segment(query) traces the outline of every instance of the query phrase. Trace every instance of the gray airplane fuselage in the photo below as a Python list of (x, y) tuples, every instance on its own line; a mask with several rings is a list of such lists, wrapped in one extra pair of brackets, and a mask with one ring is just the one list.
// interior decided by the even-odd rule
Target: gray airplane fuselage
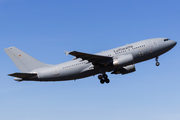
[[(115, 71), (115, 74), (118, 74), (118, 70), (124, 67), (131, 65), (154, 58), (155, 58), (165, 53), (171, 49), (176, 45), (176, 41), (170, 40), (166, 38), (156, 38), (154, 39), (149, 39), (130, 44), (105, 51), (95, 54), (96, 55), (111, 57), (112, 57), (112, 61), (110, 61), (107, 65), (93, 64), (94, 63), (87, 61), (89, 60), (83, 60), (80, 58), (76, 58), (70, 61), (56, 65), (45, 67), (37, 68), (30, 72), (31, 73), (37, 73), (37, 78), (31, 80), (36, 81), (59, 81), (70, 80), (74, 80), (98, 74), (108, 72)], [(116, 64), (116, 59), (123, 57), (123, 56), (127, 56), (127, 58), (133, 58), (133, 64), (132, 62), (128, 64), (128, 63), (121, 66), (121, 64), (117, 63), (118, 65), (114, 65)]]

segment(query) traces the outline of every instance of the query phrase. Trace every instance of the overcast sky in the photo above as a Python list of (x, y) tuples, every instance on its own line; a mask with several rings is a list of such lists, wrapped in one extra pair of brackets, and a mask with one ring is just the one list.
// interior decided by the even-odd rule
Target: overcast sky
[(11, 46), (15, 46), (20, 49), (39, 60), (45, 63), (52, 64), (57, 64), (71, 60), (74, 56), (65, 56), (64, 50), (70, 51), (74, 50), (93, 54), (99, 52), (131, 43), (150, 38), (165, 37), (179, 42), (180, 36), (180, 1), (178, 0), (95, 0), (0, 0), (0, 53), (1, 57), (0, 64), (0, 120), (111, 120), (180, 120), (180, 53), (179, 43), (170, 51), (159, 57), (160, 67), (155, 66), (155, 59), (150, 60), (142, 63), (136, 64), (136, 72), (125, 75), (112, 75), (108, 73), (110, 80), (110, 84), (101, 84), (96, 76), (73, 81), (57, 82), (15, 82), (12, 77), (6, 75), (12, 73), (20, 71), (17, 68), (6, 54), (3, 49)]

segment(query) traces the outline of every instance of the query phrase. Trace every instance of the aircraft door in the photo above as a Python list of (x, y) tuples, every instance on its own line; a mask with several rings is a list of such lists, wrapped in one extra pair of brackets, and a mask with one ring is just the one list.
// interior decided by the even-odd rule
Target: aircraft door
[(54, 76), (59, 75), (59, 71), (58, 67), (54, 67), (53, 70), (53, 72)]
[(153, 42), (152, 43), (154, 47), (158, 47), (158, 43), (156, 39), (155, 39), (151, 41)]
[(149, 50), (148, 54), (149, 53), (148, 57), (152, 58), (151, 57), (153, 56), (154, 51), (159, 45), (158, 46), (158, 41), (155, 39), (151, 40), (152, 45), (151, 43), (149, 47), (150, 47)]

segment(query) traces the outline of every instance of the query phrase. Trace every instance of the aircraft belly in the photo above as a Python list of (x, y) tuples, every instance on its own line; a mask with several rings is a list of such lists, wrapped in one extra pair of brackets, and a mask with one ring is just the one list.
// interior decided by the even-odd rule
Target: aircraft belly
[(74, 80), (87, 77), (98, 74), (100, 70), (88, 70), (90, 71), (81, 72), (74, 74), (70, 74), (70, 73), (62, 76), (52, 77), (54, 78), (50, 77), (52, 78), (46, 78), (38, 79), (38, 81), (61, 81)]
[(97, 70), (98, 72), (100, 70), (98, 70), (93, 69), (93, 65), (92, 64), (88, 64), (88, 65), (80, 67), (76, 69), (76, 72), (67, 73), (67, 74), (62, 77), (62, 79), (66, 79), (71, 80), (78, 79), (86, 77), (91, 76), (95, 74), (98, 74)]

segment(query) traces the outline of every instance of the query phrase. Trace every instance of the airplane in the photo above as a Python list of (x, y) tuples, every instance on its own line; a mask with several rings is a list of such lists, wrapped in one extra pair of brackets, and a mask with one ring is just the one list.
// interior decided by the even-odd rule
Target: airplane
[(71, 52), (65, 51), (66, 55), (70, 54), (75, 57), (70, 61), (56, 65), (52, 65), (43, 63), (34, 58), (22, 51), (15, 47), (11, 47), (4, 49), (7, 54), (11, 59), (20, 71), (15, 73), (9, 74), (7, 75), (15, 77), (14, 80), (19, 82), (22, 81), (59, 81), (75, 80), (99, 74), (98, 78), (102, 84), (111, 82), (110, 81), (106, 72), (111, 72), (111, 74), (120, 74), (124, 75), (136, 71), (135, 66), (136, 63), (142, 62), (150, 59), (155, 58), (156, 62), (156, 66), (159, 66), (158, 57), (173, 48), (178, 42), (171, 40), (167, 38), (155, 38), (151, 39), (148, 39), (137, 42), (123, 46), (112, 49), (95, 54), (91, 54), (82, 52), (74, 51)]

